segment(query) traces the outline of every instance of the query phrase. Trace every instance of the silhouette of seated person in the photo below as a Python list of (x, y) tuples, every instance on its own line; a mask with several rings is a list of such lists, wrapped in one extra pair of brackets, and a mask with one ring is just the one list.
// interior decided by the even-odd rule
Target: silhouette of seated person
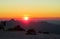
[(4, 28), (0, 23), (0, 30), (4, 30)]
[(36, 31), (33, 29), (29, 29), (26, 34), (27, 35), (36, 35)]
[(4, 27), (0, 27), (0, 30), (4, 30)]

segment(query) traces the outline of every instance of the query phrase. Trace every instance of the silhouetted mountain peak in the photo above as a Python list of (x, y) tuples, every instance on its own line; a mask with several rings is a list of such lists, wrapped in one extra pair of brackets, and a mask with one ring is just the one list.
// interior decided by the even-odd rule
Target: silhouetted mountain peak
[(8, 21), (16, 22), (16, 20), (15, 19), (11, 19)]

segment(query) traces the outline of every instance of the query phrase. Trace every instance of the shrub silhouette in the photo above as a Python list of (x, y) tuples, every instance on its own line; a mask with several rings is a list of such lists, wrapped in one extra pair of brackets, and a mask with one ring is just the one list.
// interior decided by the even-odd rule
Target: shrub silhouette
[(49, 34), (49, 32), (46, 32), (38, 31), (38, 33), (43, 34)]
[(14, 27), (14, 31), (15, 30), (25, 31), (20, 25), (16, 25), (18, 26)]
[(7, 30), (12, 31), (24, 31), (26, 30), (21, 27), (19, 26), (21, 25), (18, 25), (13, 28), (10, 28)]
[(36, 31), (33, 29), (29, 29), (26, 34), (27, 35), (36, 35)]
[(42, 31), (38, 31), (38, 33), (42, 33)]
[(49, 32), (43, 32), (43, 34), (49, 34)]

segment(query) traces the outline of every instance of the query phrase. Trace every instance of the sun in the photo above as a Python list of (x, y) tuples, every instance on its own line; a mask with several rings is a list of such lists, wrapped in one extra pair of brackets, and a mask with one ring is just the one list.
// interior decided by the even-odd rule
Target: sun
[(24, 16), (22, 19), (22, 23), (24, 24), (28, 24), (30, 21), (30, 20), (29, 16)]
[(25, 21), (29, 20), (29, 17), (25, 16), (27, 17), (24, 17), (24, 20), (27, 20)]

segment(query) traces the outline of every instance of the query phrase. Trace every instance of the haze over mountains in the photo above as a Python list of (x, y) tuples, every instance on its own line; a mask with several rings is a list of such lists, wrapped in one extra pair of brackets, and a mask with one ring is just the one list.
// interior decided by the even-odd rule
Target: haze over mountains
[[(56, 20), (58, 21), (53, 20), (55, 21), (49, 20), (50, 21), (46, 20), (33, 20), (28, 24), (23, 24), (21, 20), (20, 21), (12, 19), (7, 21), (6, 22), (6, 28), (11, 28), (17, 25), (19, 25), (25, 29), (27, 29), (25, 30), (32, 28), (30, 29), (35, 29), (37, 31), (41, 30), (39, 31), (45, 31), (55, 33), (60, 33), (60, 30), (59, 32), (60, 28), (60, 23), (59, 25), (60, 21)], [(56, 22), (56, 23), (55, 24), (55, 22)], [(57, 23), (59, 24), (56, 24)]]

